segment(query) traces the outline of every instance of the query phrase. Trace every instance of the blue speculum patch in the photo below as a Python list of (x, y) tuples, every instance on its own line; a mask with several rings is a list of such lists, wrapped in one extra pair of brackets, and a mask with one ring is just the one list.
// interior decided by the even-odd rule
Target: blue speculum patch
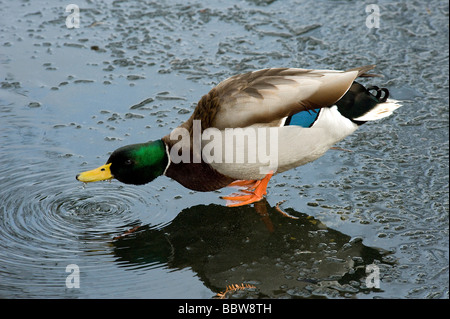
[(315, 110), (303, 111), (302, 111), (293, 115), (288, 117), (286, 120), (285, 126), (291, 125), (295, 125), (305, 127), (311, 127), (317, 119), (319, 114), (320, 109), (313, 109)]

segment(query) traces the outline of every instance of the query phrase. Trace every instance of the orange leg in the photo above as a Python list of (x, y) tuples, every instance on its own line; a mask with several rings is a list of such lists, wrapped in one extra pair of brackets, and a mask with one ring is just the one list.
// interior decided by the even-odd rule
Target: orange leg
[(229, 187), (242, 187), (253, 188), (257, 182), (260, 182), (256, 180), (237, 180), (226, 186)]
[(252, 181), (235, 181), (228, 186), (245, 186), (247, 189), (240, 191), (247, 194), (237, 194), (233, 196), (222, 196), (223, 199), (227, 200), (227, 207), (234, 207), (246, 205), (259, 201), (268, 193), (266, 191), (268, 183), (273, 175), (273, 173), (268, 173), (262, 180)]

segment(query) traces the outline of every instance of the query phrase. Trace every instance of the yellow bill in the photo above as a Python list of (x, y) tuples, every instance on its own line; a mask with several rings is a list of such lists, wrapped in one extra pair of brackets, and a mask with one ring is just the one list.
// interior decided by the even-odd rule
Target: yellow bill
[(109, 163), (92, 170), (84, 172), (81, 173), (76, 176), (76, 179), (80, 181), (85, 183), (92, 182), (108, 180), (114, 178), (110, 170), (111, 163)]

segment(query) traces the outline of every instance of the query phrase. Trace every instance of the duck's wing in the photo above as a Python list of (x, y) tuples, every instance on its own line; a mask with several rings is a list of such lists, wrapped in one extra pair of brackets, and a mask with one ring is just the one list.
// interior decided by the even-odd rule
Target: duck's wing
[(241, 127), (246, 127), (254, 124), (271, 123), (268, 125), (277, 125), (284, 117), (306, 110), (330, 106), (339, 100), (347, 91), (358, 76), (376, 76), (366, 73), (376, 65), (369, 65), (344, 71), (326, 70), (316, 70), (292, 68), (278, 68), (266, 69), (234, 76), (220, 83), (201, 99), (191, 119), (197, 119), (202, 120), (202, 128), (215, 127), (219, 129)]

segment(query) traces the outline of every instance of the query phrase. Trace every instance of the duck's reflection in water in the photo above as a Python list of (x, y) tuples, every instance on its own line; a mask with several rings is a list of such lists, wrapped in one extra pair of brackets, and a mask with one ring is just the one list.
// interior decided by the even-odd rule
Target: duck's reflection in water
[(351, 240), (350, 236), (329, 228), (311, 216), (289, 209), (285, 211), (298, 219), (290, 218), (281, 214), (276, 207), (270, 207), (265, 200), (252, 207), (248, 206), (233, 208), (216, 205), (198, 205), (184, 210), (168, 225), (160, 228), (141, 226), (133, 232), (113, 241), (115, 255), (121, 266), (133, 268), (160, 263), (171, 269), (191, 268), (213, 292), (224, 291), (226, 286), (233, 284), (249, 283), (254, 285), (257, 289), (240, 291), (240, 297), (248, 296), (281, 298), (288, 297), (331, 297), (354, 296), (358, 293), (368, 291), (366, 284), (366, 265), (381, 261), (385, 253), (378, 249), (364, 246), (361, 240)]

